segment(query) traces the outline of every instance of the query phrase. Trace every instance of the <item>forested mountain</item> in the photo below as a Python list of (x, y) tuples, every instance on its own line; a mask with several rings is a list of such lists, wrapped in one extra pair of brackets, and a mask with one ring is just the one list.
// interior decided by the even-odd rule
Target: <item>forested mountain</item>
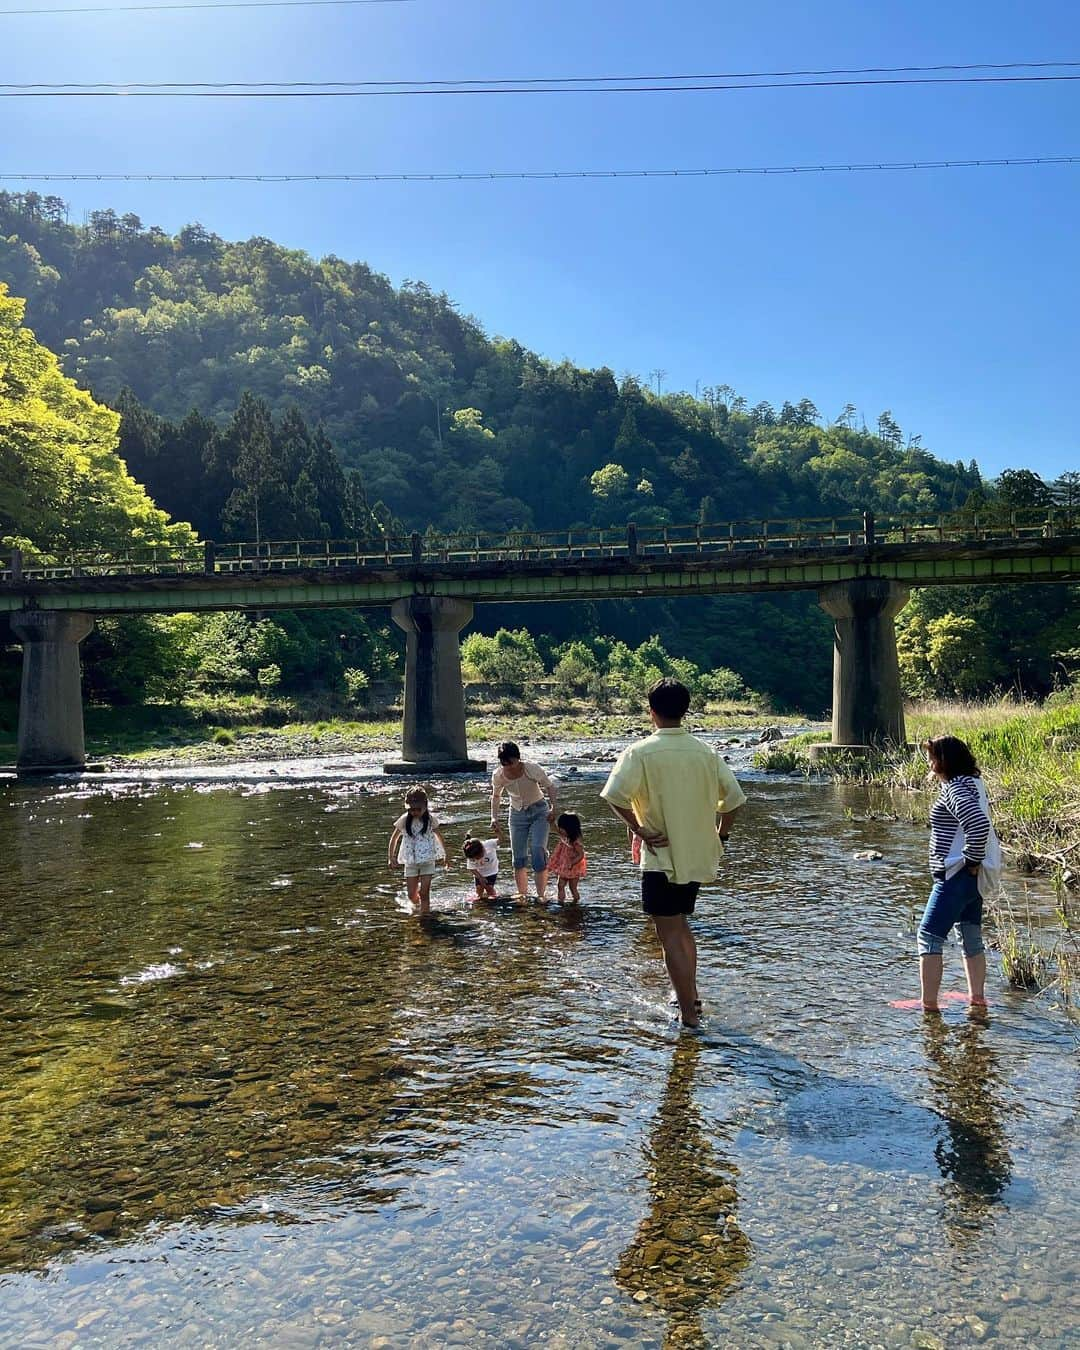
[[(365, 264), (310, 256), (261, 238), (230, 244), (196, 224), (171, 235), (106, 209), (73, 226), (60, 198), (0, 192), (0, 279), (27, 300), (27, 321), (77, 382), (123, 413), (121, 454), (161, 507), (213, 538), (348, 534), (370, 528), (547, 528), (637, 521), (642, 524), (861, 511), (934, 512), (995, 496), (975, 465), (939, 460), (882, 412), (869, 430), (850, 406), (828, 422), (809, 400), (751, 407), (725, 384), (705, 390), (705, 398), (654, 395), (637, 378), (546, 361), (511, 339), (494, 338), (421, 282), (396, 287)], [(602, 632), (637, 643), (659, 631), (671, 651), (708, 665), (729, 666), (782, 701), (817, 710), (828, 701), (829, 626), (809, 595), (544, 608), (544, 630), (563, 638)], [(1047, 489), (1033, 475), (1016, 474), (1000, 496), (1023, 505)], [(535, 611), (503, 607), (478, 616), (485, 626), (535, 624)], [(1017, 668), (1002, 650), (997, 675), (1008, 678)], [(1043, 653), (1040, 679), (1048, 678), (1050, 653)], [(1062, 619), (1056, 599), (1048, 625)]]
[[(830, 512), (864, 507), (921, 512), (961, 505), (981, 481), (976, 466), (945, 464), (904, 438), (888, 413), (874, 435), (855, 428), (852, 409), (826, 428), (810, 401), (748, 409), (732, 390), (717, 387), (704, 402), (680, 395), (653, 398), (635, 378), (545, 361), (512, 340), (494, 339), (421, 282), (396, 288), (366, 265), (329, 257), (318, 261), (262, 238), (229, 244), (195, 224), (173, 237), (109, 210), (92, 213), (86, 226), (68, 225), (58, 199), (0, 193), (0, 278), (28, 301), (28, 320), (42, 343), (61, 354), (66, 373), (114, 407), (126, 387), (150, 411), (178, 420), (193, 410), (219, 424), (232, 416), (245, 390), (279, 413), (294, 405), (336, 445), (346, 465), (360, 469), (370, 502), (381, 501), (410, 527), (488, 524), (493, 529), (621, 520), (631, 513), (642, 522)], [(611, 463), (624, 469), (591, 487), (590, 476)]]

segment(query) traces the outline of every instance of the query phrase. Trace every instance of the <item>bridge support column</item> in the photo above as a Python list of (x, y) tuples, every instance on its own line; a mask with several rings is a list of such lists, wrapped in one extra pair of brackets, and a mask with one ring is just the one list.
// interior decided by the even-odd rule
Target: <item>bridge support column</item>
[(906, 586), (884, 579), (865, 578), (829, 584), (819, 592), (819, 603), (835, 621), (832, 729), (832, 746), (860, 748), (888, 743), (904, 744), (906, 736), (898, 663), (894, 618), (908, 600), (909, 592)]
[(18, 732), (17, 769), (20, 774), (49, 773), (84, 769), (86, 761), (84, 737), (79, 644), (91, 631), (95, 620), (85, 613), (58, 611), (27, 611), (11, 615), (11, 626), (23, 649), (23, 658)]
[(394, 602), (391, 618), (407, 635), (402, 762), (384, 764), (384, 772), (416, 775), (486, 769), (486, 763), (469, 759), (466, 741), (464, 695), (461, 672), (459, 632), (473, 617), (473, 602), (439, 597), (415, 596)]

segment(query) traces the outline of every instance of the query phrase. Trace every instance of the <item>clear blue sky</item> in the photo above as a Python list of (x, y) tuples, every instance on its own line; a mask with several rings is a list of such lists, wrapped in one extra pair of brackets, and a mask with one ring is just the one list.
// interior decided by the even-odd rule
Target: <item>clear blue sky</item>
[[(364, 259), (397, 282), (411, 277), (445, 290), (492, 333), (512, 336), (549, 357), (643, 374), (662, 367), (668, 390), (728, 382), (752, 402), (810, 396), (828, 418), (852, 401), (871, 424), (883, 408), (944, 458), (976, 458), (987, 473), (1023, 465), (1050, 476), (1079, 466), (1073, 400), (1078, 367), (1076, 223), (1080, 215), (1080, 166), (762, 179), (374, 185), (58, 185), (76, 213), (108, 205), (171, 229), (196, 219), (229, 239), (261, 234), (314, 253)], [(1080, 83), (678, 94), (225, 102), (178, 100), (30, 100), (1, 103), (4, 170), (203, 172), (481, 170), (711, 166), (1080, 153)], [(7, 81), (386, 79), (662, 73), (1080, 58), (1080, 11), (1071, 0), (914, 0), (910, 3), (680, 0), (419, 0), (371, 7), (0, 17)], [(42, 8), (103, 0), (39, 0)]]

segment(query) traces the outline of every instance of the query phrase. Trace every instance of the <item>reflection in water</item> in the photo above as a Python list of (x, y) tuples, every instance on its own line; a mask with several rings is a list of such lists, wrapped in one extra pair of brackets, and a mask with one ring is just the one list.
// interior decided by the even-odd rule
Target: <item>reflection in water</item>
[(924, 1042), (928, 1063), (928, 1075), (937, 1111), (945, 1126), (935, 1145), (934, 1154), (943, 1178), (944, 1223), (948, 1239), (956, 1246), (969, 1245), (979, 1237), (995, 1205), (1011, 1181), (1012, 1163), (1002, 1114), (1003, 1078), (988, 1040), (985, 1015), (974, 1010), (969, 1020), (952, 1027), (938, 1016), (924, 1019)]
[[(843, 814), (856, 789), (757, 784), (734, 864), (698, 907), (708, 1034), (672, 1043), (663, 971), (641, 912), (622, 826), (595, 801), (600, 771), (573, 799), (588, 821), (594, 874), (582, 909), (471, 905), (463, 871), (439, 876), (429, 924), (400, 910), (400, 879), (385, 870), (385, 837), (399, 806), (397, 784), (179, 786), (24, 784), (0, 792), (0, 1344), (240, 1344), (256, 1324), (267, 1345), (372, 1344), (428, 1350), (463, 1344), (650, 1350), (712, 1344), (910, 1344), (929, 1306), (941, 1306), (973, 1271), (998, 1343), (1051, 1345), (1070, 1312), (1076, 1225), (1075, 1062), (1068, 1032), (1018, 999), (1002, 1008), (991, 1032), (935, 1026), (926, 1033), (935, 1110), (925, 1105), (924, 1049), (911, 1020), (890, 1007), (909, 939), (898, 930), (923, 882), (925, 841), (904, 826)], [(954, 1230), (976, 1231), (1010, 1176), (1001, 1119), (1039, 1204), (996, 1206), (995, 1245), (948, 1246)], [(458, 781), (432, 785), (454, 841), (487, 820), (487, 784)], [(938, 1140), (952, 1228), (913, 1224)], [(851, 854), (873, 846), (896, 864), (873, 874), (876, 900), (894, 932), (866, 926), (865, 869)], [(852, 939), (829, 950), (836, 980), (821, 991), (821, 931), (838, 922)], [(644, 1155), (649, 1202), (628, 1214), (626, 1197), (641, 1186)], [(752, 1247), (732, 1215), (753, 1215)], [(777, 856), (798, 858), (798, 869), (779, 878)]]
[(720, 1304), (738, 1285), (740, 1274), (750, 1262), (752, 1245), (737, 1223), (736, 1167), (716, 1153), (693, 1099), (693, 1079), (703, 1046), (699, 1037), (683, 1036), (676, 1044), (663, 1097), (645, 1146), (651, 1199), (650, 1208), (629, 1247), (622, 1253), (614, 1278), (632, 1297), (644, 1292), (669, 1318), (665, 1346), (688, 1347), (705, 1343), (699, 1315), (708, 1304)]

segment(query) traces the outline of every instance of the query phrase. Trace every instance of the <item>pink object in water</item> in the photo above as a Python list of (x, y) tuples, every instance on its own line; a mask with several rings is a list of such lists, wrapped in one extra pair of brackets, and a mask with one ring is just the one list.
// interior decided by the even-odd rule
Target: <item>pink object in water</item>
[[(968, 1004), (970, 1000), (968, 994), (960, 991), (942, 991), (938, 998), (939, 1004), (946, 1003), (959, 1003)], [(891, 1001), (889, 1007), (907, 1010), (923, 1008), (921, 998), (911, 998)], [(985, 1000), (974, 1006), (986, 1006)]]

